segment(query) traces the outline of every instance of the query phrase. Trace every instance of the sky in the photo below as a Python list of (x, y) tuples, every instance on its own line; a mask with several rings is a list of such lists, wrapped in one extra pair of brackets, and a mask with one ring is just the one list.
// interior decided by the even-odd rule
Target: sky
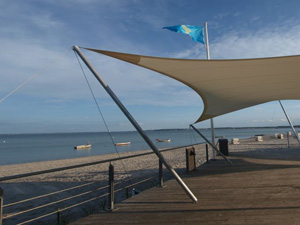
[[(206, 50), (203, 44), (194, 41), (187, 35), (179, 34), (163, 29), (161, 27), (183, 24), (202, 26), (208, 21), (208, 30), (211, 59), (232, 59), (270, 57), (296, 55), (300, 54), (300, 2), (296, 0), (209, 0), (83, 0), (0, 0), (0, 39), (1, 43), (0, 66), (0, 100), (33, 76), (35, 77), (0, 103), (0, 133), (41, 133), (64, 132), (84, 132), (105, 131), (105, 125), (95, 103), (91, 92), (85, 79), (85, 74), (107, 125), (110, 131), (120, 131), (135, 130), (92, 75), (82, 63), (84, 75), (72, 49), (73, 45), (129, 53), (163, 57), (193, 59), (206, 59)], [(203, 110), (202, 100), (193, 90), (181, 83), (157, 73), (101, 55), (83, 50), (84, 53), (144, 130), (158, 129), (186, 128), (197, 120)], [(270, 102), (214, 118), (215, 127), (239, 127), (280, 126), (288, 124), (278, 102)], [(296, 100), (286, 100), (282, 102), (293, 123), (300, 124), (300, 102)], [(208, 120), (196, 125), (200, 128), (211, 127)]]

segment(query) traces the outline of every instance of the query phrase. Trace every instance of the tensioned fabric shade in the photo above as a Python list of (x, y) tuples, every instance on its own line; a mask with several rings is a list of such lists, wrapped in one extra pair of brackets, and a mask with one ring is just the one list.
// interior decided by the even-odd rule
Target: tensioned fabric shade
[(164, 58), (130, 54), (99, 50), (98, 49), (84, 48), (86, 49), (125, 61), (160, 73), (175, 79), (187, 85), (196, 91), (202, 97), (204, 104), (204, 109), (202, 114), (196, 122), (205, 120), (228, 113), (263, 103), (276, 100), (295, 99), (300, 99), (300, 56), (292, 56), (268, 58), (246, 59), (222, 60), (207, 60), (185, 59)]

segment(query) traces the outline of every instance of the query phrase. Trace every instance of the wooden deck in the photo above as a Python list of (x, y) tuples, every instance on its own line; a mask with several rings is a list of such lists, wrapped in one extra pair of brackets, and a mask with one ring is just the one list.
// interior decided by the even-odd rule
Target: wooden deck
[(263, 152), (259, 151), (238, 153), (231, 153), (230, 159), (235, 163), (232, 167), (219, 157), (217, 161), (212, 161), (198, 168), (196, 172), (182, 178), (198, 199), (198, 203), (193, 203), (187, 196), (175, 180), (171, 180), (165, 183), (167, 185), (162, 188), (152, 188), (129, 199), (117, 205), (118, 210), (110, 213), (104, 213), (94, 214), (76, 221), (73, 225), (102, 224), (188, 224), (209, 224), (213, 225), (220, 224), (236, 224), (240, 225), (247, 224), (270, 224), (275, 225), (290, 224), (300, 224), (300, 149), (283, 149), (279, 151), (267, 150)]

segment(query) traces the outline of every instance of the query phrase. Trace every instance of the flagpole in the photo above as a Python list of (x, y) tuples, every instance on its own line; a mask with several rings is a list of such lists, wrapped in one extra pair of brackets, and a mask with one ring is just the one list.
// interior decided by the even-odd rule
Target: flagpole
[[(207, 60), (210, 60), (210, 53), (209, 48), (208, 33), (207, 22), (205, 22), (205, 35), (206, 39), (205, 44), (206, 42), (206, 48)], [(215, 141), (214, 126), (214, 122), (212, 117), (210, 120), (211, 128), (212, 143), (215, 147)], [(212, 160), (215, 160), (215, 151), (216, 150), (212, 149)]]

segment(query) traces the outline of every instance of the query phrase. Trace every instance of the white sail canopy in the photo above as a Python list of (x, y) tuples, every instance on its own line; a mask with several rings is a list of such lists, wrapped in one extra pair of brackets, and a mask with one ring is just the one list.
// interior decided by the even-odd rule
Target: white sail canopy
[(228, 60), (204, 60), (184, 59), (164, 58), (105, 51), (96, 49), (86, 48), (86, 49), (125, 61), (160, 73), (180, 81), (195, 90), (201, 97), (204, 103), (204, 110), (196, 123), (201, 121), (255, 105), (275, 100), (296, 99), (300, 99), (300, 56), (292, 56), (269, 58), (248, 59)]

